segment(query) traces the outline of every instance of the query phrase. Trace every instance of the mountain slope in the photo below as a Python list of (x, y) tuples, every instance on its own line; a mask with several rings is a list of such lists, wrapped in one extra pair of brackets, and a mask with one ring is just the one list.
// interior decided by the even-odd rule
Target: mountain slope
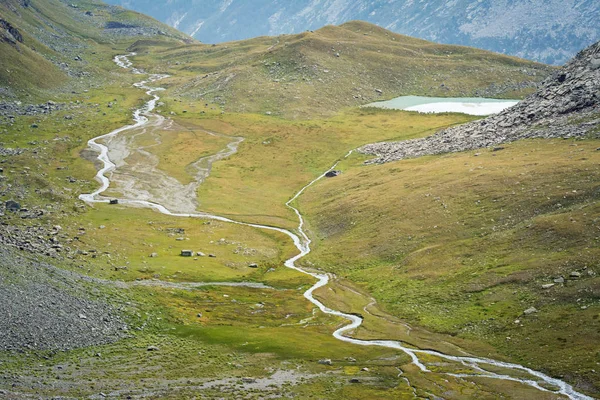
[(48, 98), (50, 89), (59, 89), (63, 93), (88, 88), (103, 74), (102, 69), (110, 64), (112, 47), (120, 43), (130, 43), (141, 37), (159, 37), (166, 41), (180, 43), (184, 40), (191, 41), (189, 37), (153, 19), (134, 12), (93, 0), (63, 2), (58, 0), (7, 0), (0, 3), (0, 90), (0, 99), (33, 97)]
[(368, 23), (354, 21), (338, 26), (328, 26), (313, 32), (275, 37), (265, 37), (213, 46), (202, 44), (156, 51), (152, 57), (140, 57), (144, 67), (157, 72), (167, 72), (175, 76), (169, 83), (171, 93), (191, 100), (202, 99), (222, 106), (224, 110), (238, 112), (258, 112), (289, 116), (330, 114), (344, 107), (356, 106), (401, 95), (474, 96), (519, 98), (533, 91), (538, 83), (554, 69), (548, 66), (481, 50), (459, 46), (441, 45), (393, 33)]
[(283, 2), (275, 0), (159, 0), (108, 0), (114, 4), (119, 4), (151, 15), (205, 42), (211, 43), (243, 39), (257, 36), (296, 33), (330, 24), (337, 24), (356, 19), (372, 22), (395, 32), (439, 42), (472, 46), (548, 63), (562, 64), (577, 52), (600, 38), (600, 28), (596, 22), (600, 17), (600, 5), (595, 0), (551, 0), (542, 2), (538, 0), (497, 1), (487, 0), (437, 0), (423, 3), (410, 0), (375, 1), (325, 0), (303, 0), (291, 2)]
[(600, 125), (600, 41), (580, 53), (576, 58), (543, 82), (539, 90), (517, 105), (486, 119), (446, 130), (428, 138), (405, 142), (383, 143), (365, 146), (361, 149), (364, 153), (378, 155), (377, 159), (370, 161), (382, 163), (411, 157), (467, 150), (493, 146), (526, 138), (584, 137), (590, 133), (598, 134)]
[[(314, 240), (314, 251), (305, 263), (357, 283), (389, 312), (417, 325), (459, 338), (483, 340), (503, 354), (549, 374), (563, 377), (596, 398), (600, 392), (596, 344), (600, 338), (598, 303), (600, 284), (600, 146), (600, 42), (580, 53), (572, 62), (545, 81), (540, 90), (513, 108), (495, 116), (448, 129), (427, 138), (364, 146), (362, 151), (379, 156), (375, 165), (365, 165), (366, 156), (357, 154), (339, 164), (340, 176), (320, 182), (299, 198), (299, 207), (307, 214), (307, 226)], [(364, 312), (357, 306), (350, 311)], [(524, 394), (513, 398), (530, 398)]]

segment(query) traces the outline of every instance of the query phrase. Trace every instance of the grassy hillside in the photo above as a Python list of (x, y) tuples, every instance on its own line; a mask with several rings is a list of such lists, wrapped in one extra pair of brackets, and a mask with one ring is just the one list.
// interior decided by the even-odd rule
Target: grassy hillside
[(176, 76), (170, 81), (171, 95), (215, 104), (227, 111), (271, 114), (288, 117), (306, 117), (312, 115), (329, 115), (340, 109), (404, 95), (461, 96), (483, 96), (519, 98), (530, 92), (552, 69), (548, 66), (467, 47), (441, 45), (396, 34), (364, 22), (352, 22), (339, 26), (328, 26), (317, 31), (274, 37), (265, 37), (216, 45), (196, 45), (167, 49), (139, 60), (150, 69), (163, 72), (167, 71)]
[(148, 36), (155, 37), (166, 43), (182, 43), (191, 39), (167, 26), (148, 17), (94, 0), (87, 0), (64, 2), (57, 0), (8, 0), (0, 3), (0, 50), (3, 55), (0, 59), (0, 98), (14, 98), (29, 101), (43, 100), (61, 95), (69, 95), (73, 91), (84, 91), (107, 82), (107, 70), (114, 67), (110, 59), (115, 51), (130, 44), (137, 38)]
[[(414, 324), (456, 337), (481, 341), (490, 344), (504, 355), (556, 376), (563, 376), (597, 393), (600, 383), (597, 372), (598, 353), (595, 344), (599, 341), (598, 297), (599, 279), (600, 164), (599, 141), (534, 140), (515, 143), (498, 152), (486, 150), (400, 161), (378, 166), (362, 166), (362, 157), (357, 156), (342, 165), (343, 175), (323, 181), (300, 198), (299, 205), (308, 216), (310, 230), (315, 240), (315, 252), (306, 259), (307, 263), (353, 281), (376, 298), (390, 313)], [(523, 312), (531, 307), (538, 310), (528, 315)]]

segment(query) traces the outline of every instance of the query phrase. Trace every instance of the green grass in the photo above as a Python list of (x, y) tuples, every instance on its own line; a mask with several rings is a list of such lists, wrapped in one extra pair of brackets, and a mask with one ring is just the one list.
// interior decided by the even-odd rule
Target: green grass
[[(86, 90), (109, 85), (112, 79), (109, 71), (114, 69), (113, 56), (127, 52), (126, 48), (142, 37), (119, 37), (104, 29), (105, 25), (108, 21), (116, 21), (160, 30), (166, 33), (160, 36), (160, 42), (172, 45), (181, 45), (185, 41), (192, 42), (191, 38), (149, 17), (123, 9), (119, 11), (97, 0), (78, 0), (67, 3), (57, 0), (30, 0), (25, 8), (19, 0), (9, 0), (0, 4), (0, 17), (9, 23), (23, 35), (23, 42), (15, 45), (0, 40), (0, 49), (3, 55), (0, 61), (0, 86), (8, 86), (16, 98), (30, 103), (47, 101), (48, 99), (66, 101), (71, 100), (73, 91), (80, 93)], [(93, 16), (84, 15), (88, 11), (92, 12)]]
[[(1, 43), (0, 84), (12, 86), (25, 101), (79, 101), (70, 110), (45, 116), (18, 117), (14, 125), (1, 128), (0, 145), (28, 149), (23, 155), (3, 158), (0, 201), (17, 198), (25, 207), (47, 211), (39, 220), (23, 220), (12, 214), (2, 221), (24, 225), (61, 225), (70, 242), (60, 267), (103, 279), (128, 281), (155, 279), (173, 282), (253, 281), (271, 285), (273, 290), (209, 286), (188, 291), (166, 288), (96, 286), (94, 290), (110, 296), (130, 321), (129, 337), (115, 344), (55, 354), (51, 352), (0, 353), (3, 376), (0, 385), (36, 396), (86, 397), (116, 391), (123, 396), (150, 393), (153, 398), (230, 397), (260, 398), (271, 392), (285, 397), (346, 399), (431, 397), (456, 398), (550, 398), (554, 396), (514, 383), (474, 378), (471, 383), (442, 373), (469, 370), (464, 366), (425, 356), (433, 373), (421, 373), (404, 353), (341, 343), (330, 336), (344, 321), (321, 314), (301, 295), (315, 280), (281, 265), (297, 252), (287, 235), (202, 219), (168, 217), (146, 209), (104, 205), (84, 206), (76, 196), (96, 189), (94, 155), (85, 150), (89, 139), (131, 122), (131, 112), (148, 98), (130, 85), (140, 78), (114, 66), (113, 55), (136, 50), (135, 64), (151, 71), (169, 73), (160, 112), (173, 118), (172, 129), (135, 138), (159, 158), (158, 168), (183, 183), (191, 182), (191, 166), (197, 159), (222, 149), (229, 140), (205, 135), (204, 130), (245, 138), (237, 154), (215, 164), (208, 180), (198, 190), (200, 209), (241, 220), (296, 229), (297, 217), (284, 205), (297, 191), (354, 148), (373, 141), (414, 139), (474, 118), (456, 114), (434, 115), (352, 108), (357, 105), (405, 94), (446, 96), (482, 94), (493, 84), (540, 80), (552, 71), (550, 67), (464, 47), (438, 45), (405, 37), (359, 22), (299, 34), (208, 46), (200, 44), (185, 45), (173, 31), (160, 38), (116, 38), (103, 32), (104, 21), (113, 20), (162, 27), (152, 20), (125, 10), (112, 14), (97, 1), (74, 1), (78, 9), (56, 1), (31, 1), (36, 6), (17, 17), (2, 4), (0, 13), (26, 34), (21, 52)], [(479, 151), (409, 160), (380, 166), (363, 166), (364, 157), (355, 154), (339, 165), (343, 175), (319, 182), (296, 202), (306, 216), (315, 251), (302, 264), (334, 273), (338, 277), (315, 295), (332, 308), (363, 314), (366, 323), (353, 334), (364, 339), (387, 338), (455, 354), (467, 352), (521, 363), (563, 378), (594, 394), (598, 392), (598, 280), (599, 266), (598, 141), (537, 140), (511, 144), (499, 152)], [(51, 32), (66, 31), (70, 43), (79, 44), (89, 80), (70, 79), (47, 60), (73, 60), (43, 44), (32, 32), (54, 20)], [(240, 377), (266, 378), (276, 371), (299, 371), (307, 376), (294, 383), (259, 391), (243, 387)], [(546, 290), (540, 286), (577, 269), (584, 277)], [(224, 388), (197, 389), (207, 379), (235, 378)], [(181, 249), (201, 251), (218, 257), (182, 258)], [(499, 97), (520, 97), (529, 92), (507, 89)], [(98, 17), (92, 25), (81, 13), (89, 8)], [(540, 311), (526, 318), (521, 312), (532, 305)], [(333, 366), (319, 365), (321, 358), (333, 359)], [(147, 352), (147, 346), (159, 346), (159, 352)], [(361, 384), (348, 384), (356, 376)]]
[[(328, 26), (313, 32), (273, 37), (263, 37), (213, 46), (201, 44), (168, 48), (149, 47), (153, 52), (147, 55), (142, 46), (136, 61), (149, 70), (169, 73), (174, 76), (166, 83), (172, 96), (214, 104), (228, 112), (245, 113), (264, 113), (291, 118), (313, 118), (317, 116), (331, 116), (343, 109), (403, 95), (424, 95), (450, 97), (479, 95), (521, 98), (534, 90), (533, 82), (539, 82), (552, 71), (550, 67), (519, 59), (465, 47), (441, 45), (396, 34), (364, 22), (351, 22), (338, 27)], [(518, 83), (529, 82), (529, 88), (521, 89), (519, 85), (507, 87), (498, 91), (498, 83)]]
[[(71, 247), (89, 254), (76, 256), (76, 260), (87, 266), (89, 274), (100, 277), (127, 281), (157, 278), (168, 281), (199, 282), (240, 281), (277, 282), (286, 287), (307, 282), (303, 276), (282, 271), (282, 261), (298, 253), (288, 237), (280, 233), (214, 221), (200, 219), (168, 217), (147, 209), (138, 209), (121, 206), (96, 205), (94, 209), (65, 222), (70, 227), (69, 234), (80, 238)], [(181, 257), (180, 252), (185, 249), (205, 253), (205, 257)], [(248, 268), (251, 263), (257, 263), (259, 268)], [(80, 234), (80, 227), (85, 228), (84, 235)], [(289, 282), (282, 281), (282, 273)], [(209, 254), (214, 254), (217, 258), (210, 258)], [(155, 252), (158, 257), (150, 257)], [(272, 268), (277, 271), (268, 272)]]
[[(401, 161), (379, 166), (361, 166), (362, 157), (356, 157), (342, 164), (343, 174), (338, 178), (322, 181), (298, 200), (299, 207), (306, 213), (311, 233), (317, 240), (307, 262), (351, 280), (373, 295), (387, 312), (433, 331), (489, 344), (512, 359), (556, 375), (562, 375), (584, 387), (597, 387), (597, 355), (592, 344), (598, 340), (597, 296), (599, 251), (598, 217), (600, 213), (598, 201), (598, 141), (535, 140), (513, 143), (500, 152), (480, 151), (478, 158), (471, 152)], [(545, 291), (541, 286), (562, 275), (568, 282)], [(540, 311), (533, 316), (523, 316), (523, 311), (533, 305)], [(572, 271), (583, 272), (582, 279), (568, 279)]]
[(292, 121), (255, 115), (226, 114), (216, 119), (210, 115), (196, 123), (206, 129), (245, 137), (245, 141), (239, 146), (238, 153), (214, 165), (210, 177), (199, 189), (199, 209), (219, 214), (233, 216), (239, 220), (272, 224), (292, 229), (297, 226), (297, 217), (284, 205), (297, 191), (332, 165), (349, 151), (365, 143), (387, 139), (420, 137), (430, 133), (439, 128), (470, 120), (469, 117), (456, 115), (426, 116), (417, 114), (392, 112), (375, 113), (369, 110), (347, 112), (330, 119), (303, 121)]

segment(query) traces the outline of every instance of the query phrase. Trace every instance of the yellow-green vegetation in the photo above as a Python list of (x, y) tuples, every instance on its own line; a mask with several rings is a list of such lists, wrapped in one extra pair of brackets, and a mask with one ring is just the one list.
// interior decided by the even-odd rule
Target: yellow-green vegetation
[[(297, 226), (297, 218), (285, 204), (296, 192), (327, 169), (351, 150), (365, 143), (394, 139), (407, 139), (425, 136), (438, 129), (471, 120), (468, 116), (453, 114), (430, 116), (412, 113), (381, 112), (367, 109), (349, 111), (332, 118), (303, 121), (295, 121), (250, 114), (224, 114), (217, 119), (213, 116), (198, 119), (196, 123), (206, 129), (245, 137), (236, 154), (214, 165), (209, 179), (200, 187), (198, 198), (201, 210), (222, 215), (234, 216), (239, 220), (272, 224), (292, 229)], [(195, 118), (188, 113), (177, 120)]]
[(402, 95), (515, 97), (520, 98), (534, 90), (535, 82), (539, 82), (553, 70), (548, 66), (472, 48), (437, 44), (396, 34), (367, 23), (355, 21), (338, 26), (328, 26), (314, 32), (260, 38), (216, 45), (197, 44), (166, 49), (147, 44), (153, 51), (146, 55), (142, 45), (136, 47), (141, 53), (136, 62), (152, 71), (169, 73), (173, 76), (166, 84), (171, 95), (218, 105), (228, 112), (264, 113), (295, 118), (313, 118), (318, 115), (330, 116), (345, 107), (361, 105)]
[[(304, 276), (282, 268), (283, 261), (297, 253), (287, 236), (278, 232), (262, 230), (206, 219), (168, 217), (150, 210), (98, 204), (91, 210), (71, 221), (66, 220), (64, 224), (72, 227), (68, 233), (77, 239), (72, 246), (80, 251), (77, 260), (86, 263), (90, 275), (127, 281), (158, 278), (166, 281), (199, 282), (253, 281), (278, 284), (282, 287), (294, 287), (310, 281)], [(191, 257), (181, 257), (181, 250), (191, 250), (196, 254)], [(257, 264), (259, 268), (249, 268), (250, 264)]]
[[(51, 99), (67, 103), (63, 110), (31, 116), (17, 116), (1, 128), (0, 146), (25, 149), (21, 155), (1, 157), (0, 200), (16, 199), (27, 209), (45, 212), (32, 220), (8, 213), (1, 222), (16, 226), (45, 226), (49, 236), (64, 238), (59, 258), (38, 257), (88, 281), (91, 295), (108, 295), (127, 320), (126, 338), (114, 344), (64, 352), (25, 351), (22, 355), (0, 352), (0, 388), (38, 397), (143, 396), (154, 398), (218, 397), (263, 398), (269, 396), (340, 399), (439, 397), (450, 398), (555, 398), (523, 384), (479, 378), (461, 379), (443, 373), (473, 373), (469, 367), (431, 356), (422, 357), (434, 373), (422, 373), (403, 352), (339, 342), (330, 335), (345, 322), (320, 312), (301, 295), (315, 282), (311, 277), (283, 267), (283, 261), (298, 253), (288, 235), (204, 218), (177, 218), (121, 204), (84, 205), (77, 197), (98, 187), (96, 154), (86, 148), (88, 140), (131, 122), (131, 112), (149, 99), (131, 84), (143, 78), (113, 65), (112, 57), (135, 50), (134, 65), (169, 75), (156, 110), (169, 119), (161, 128), (133, 133), (132, 146), (155, 155), (160, 170), (186, 185), (195, 179), (195, 162), (224, 149), (233, 137), (244, 137), (236, 154), (216, 163), (197, 193), (200, 210), (244, 221), (295, 229), (299, 220), (284, 202), (351, 150), (369, 142), (418, 138), (474, 118), (458, 114), (428, 115), (351, 107), (404, 94), (522, 96), (553, 69), (546, 66), (465, 47), (439, 45), (397, 35), (360, 21), (300, 34), (209, 46), (197, 43), (146, 17), (94, 1), (8, 1), (0, 4), (0, 16), (24, 34), (23, 43), (0, 42), (0, 86), (9, 86), (13, 97), (31, 102)], [(469, 152), (366, 167), (356, 153), (339, 165), (343, 175), (320, 182), (296, 201), (307, 220), (315, 252), (302, 262), (305, 267), (336, 273), (331, 284), (314, 294), (331, 308), (364, 315), (364, 324), (352, 334), (361, 338), (402, 340), (405, 344), (457, 354), (469, 353), (514, 361), (557, 375), (591, 392), (597, 389), (598, 293), (599, 141), (536, 141), (511, 144), (502, 151)], [(128, 36), (115, 33), (117, 29), (142, 28), (166, 30), (160, 35)], [(561, 275), (566, 282), (543, 289)], [(525, 316), (522, 311), (534, 305), (538, 311)], [(182, 249), (196, 252), (193, 257), (181, 257)], [(219, 286), (222, 282), (255, 286)]]
[(6, 29), (0, 27), (0, 86), (8, 89), (9, 96), (31, 102), (66, 98), (73, 91), (79, 92), (108, 84), (111, 78), (106, 70), (115, 68), (111, 58), (119, 48), (119, 54), (134, 41), (134, 37), (116, 35), (106, 28), (109, 23), (123, 24), (148, 29), (160, 30), (165, 32), (160, 41), (173, 45), (193, 40), (185, 35), (144, 15), (123, 9), (109, 6), (97, 0), (75, 0), (68, 3), (57, 0), (8, 0), (0, 3), (0, 19), (10, 24), (15, 35), (8, 33)]
[[(197, 127), (192, 122), (182, 126), (175, 124), (171, 125), (168, 129), (162, 129), (154, 134), (158, 135), (151, 140), (144, 138), (148, 141), (146, 150), (157, 156), (159, 160), (158, 168), (164, 171), (170, 176), (179, 180), (183, 184), (191, 183), (199, 172), (193, 166), (202, 158), (213, 155), (224, 149), (233, 140), (229, 137), (225, 137), (220, 135), (214, 135)], [(140, 146), (144, 147), (144, 143), (139, 143)]]
[[(437, 332), (487, 343), (506, 356), (552, 374), (565, 376), (584, 385), (598, 386), (597, 363), (598, 315), (599, 215), (598, 191), (600, 156), (597, 141), (533, 140), (510, 144), (502, 152), (489, 150), (407, 160), (379, 166), (362, 166), (363, 157), (357, 155), (341, 165), (343, 173), (340, 177), (319, 182), (299, 199), (299, 206), (307, 215), (311, 233), (317, 240), (306, 262), (349, 279), (373, 295), (388, 313)], [(538, 311), (528, 315), (523, 313), (533, 306)]]

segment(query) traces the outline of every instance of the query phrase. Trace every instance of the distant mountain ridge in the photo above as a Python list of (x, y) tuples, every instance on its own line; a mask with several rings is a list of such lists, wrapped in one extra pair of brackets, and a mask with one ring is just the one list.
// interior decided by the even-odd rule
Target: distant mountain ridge
[(204, 42), (212, 43), (244, 39), (264, 35), (275, 35), (314, 30), (329, 24), (336, 25), (352, 20), (362, 20), (374, 23), (395, 32), (443, 43), (466, 45), (517, 56), (551, 64), (563, 64), (579, 51), (600, 39), (600, 2), (593, 0), (436, 0), (423, 3), (412, 0), (299, 0), (291, 2), (276, 0), (107, 0), (107, 2), (120, 5), (146, 13)]
[[(516, 98), (521, 98), (534, 91), (538, 84), (556, 69), (549, 66), (474, 48), (438, 44), (394, 33), (369, 23), (354, 21), (337, 26), (328, 26), (311, 32), (273, 37), (263, 37), (217, 45), (198, 44), (164, 49), (156, 55), (157, 72), (166, 72), (188, 78), (170, 89), (175, 94), (190, 99), (198, 99), (221, 106), (226, 112), (256, 113), (297, 118), (310, 115), (326, 115), (346, 107), (354, 107), (403, 95)], [(147, 50), (142, 46), (132, 49), (142, 55)], [(155, 66), (143, 66), (148, 72)]]

